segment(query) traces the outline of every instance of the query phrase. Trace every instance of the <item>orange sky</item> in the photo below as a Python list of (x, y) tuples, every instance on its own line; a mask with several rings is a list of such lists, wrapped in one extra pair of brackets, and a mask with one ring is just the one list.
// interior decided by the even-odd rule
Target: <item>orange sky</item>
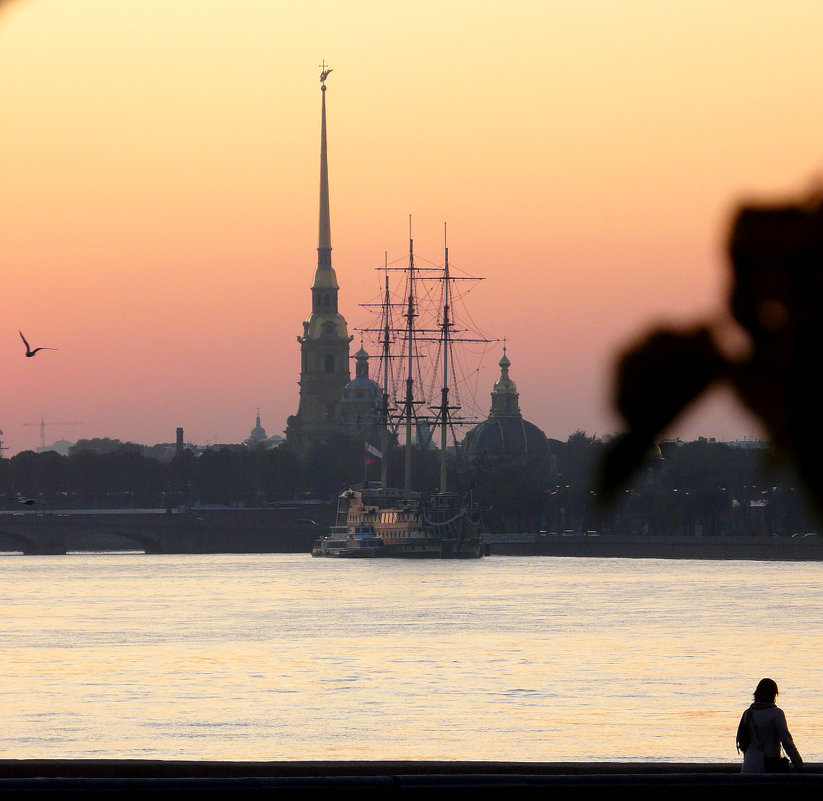
[[(268, 433), (280, 433), (298, 404), (299, 335), (316, 262), (321, 59), (333, 66), (327, 91), (333, 261), (350, 330), (368, 323), (361, 306), (380, 286), (374, 268), (407, 252), (409, 214), (420, 258), (442, 260), (443, 224), (448, 223), (450, 263), (486, 279), (472, 296), (474, 318), (491, 338), (506, 339), (524, 415), (560, 440), (578, 429), (602, 436), (618, 429), (607, 403), (614, 350), (659, 318), (686, 321), (714, 313), (722, 306), (726, 269), (721, 247), (728, 214), (740, 197), (804, 191), (821, 170), (823, 5), (818, 2), (582, 0), (572, 3), (496, 2), (276, 2), (260, 0), (17, 0), (0, 5), (0, 233), (3, 286), (0, 417), (6, 456), (41, 443), (38, 421), (47, 420), (46, 439), (106, 436), (146, 443), (173, 440), (178, 425), (191, 442), (236, 442), (248, 436), (258, 407)], [(723, 402), (685, 419), (674, 433), (735, 438), (759, 434), (754, 423)], [(481, 405), (486, 408), (500, 350), (489, 353), (479, 377)], [(60, 348), (25, 360), (18, 328), (33, 344)]]

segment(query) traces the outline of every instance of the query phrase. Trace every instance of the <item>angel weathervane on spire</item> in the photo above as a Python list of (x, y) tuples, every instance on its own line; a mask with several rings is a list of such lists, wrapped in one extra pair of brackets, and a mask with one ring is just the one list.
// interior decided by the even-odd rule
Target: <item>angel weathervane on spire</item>
[(321, 87), (325, 89), (325, 81), (332, 69), (326, 65), (324, 59), (323, 62), (320, 66), (321, 70), (320, 80), (324, 87)]

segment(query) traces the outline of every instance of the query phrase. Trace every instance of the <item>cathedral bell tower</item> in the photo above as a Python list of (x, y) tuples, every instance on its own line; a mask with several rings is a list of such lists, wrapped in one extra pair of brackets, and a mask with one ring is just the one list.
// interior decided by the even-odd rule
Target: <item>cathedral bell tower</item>
[(348, 335), (346, 319), (337, 311), (339, 286), (331, 261), (331, 248), (325, 98), (327, 77), (332, 70), (323, 64), (321, 68), (321, 151), (318, 256), (317, 266), (311, 288), (311, 312), (304, 321), (302, 335), (297, 337), (301, 350), (300, 397), (298, 413), (288, 419), (287, 438), (302, 450), (341, 429), (339, 415), (339, 405), (344, 389), (350, 380), (349, 349), (353, 337)]

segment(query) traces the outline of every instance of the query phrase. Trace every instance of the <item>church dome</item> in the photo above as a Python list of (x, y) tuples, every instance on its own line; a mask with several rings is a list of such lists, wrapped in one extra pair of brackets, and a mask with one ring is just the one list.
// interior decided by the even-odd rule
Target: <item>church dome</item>
[(362, 436), (379, 443), (381, 426), (383, 399), (383, 393), (378, 383), (369, 377), (369, 354), (361, 347), (354, 356), (356, 364), (356, 376), (344, 388), (339, 405), (340, 421), (344, 431), (350, 435)]
[(354, 356), (356, 364), (355, 378), (347, 384), (343, 391), (341, 403), (346, 404), (358, 403), (366, 405), (370, 408), (378, 408), (382, 402), (382, 392), (379, 385), (369, 377), (369, 369), (368, 364), (369, 354), (361, 347)]
[(268, 438), (265, 429), (262, 427), (259, 410), (256, 417), (256, 424), (252, 429), (246, 443), (251, 446), (264, 442)]
[(522, 418), (504, 418), (488, 419), (469, 431), (465, 438), (463, 447), (467, 457), (472, 458), (478, 457), (486, 453), (490, 455), (527, 456), (539, 456), (548, 454), (548, 440), (544, 432), (532, 423)]
[(256, 417), (256, 424), (253, 428), (250, 433), (250, 439), (257, 440), (261, 440), (266, 438), (266, 430), (262, 427), (259, 412)]
[(547, 455), (549, 450), (548, 440), (544, 432), (535, 425), (522, 417), (519, 405), (519, 396), (515, 383), (509, 376), (510, 363), (505, 348), (499, 364), (502, 373), (495, 383), (491, 393), (492, 405), (488, 419), (476, 426), (467, 433), (463, 445), (466, 457), (475, 458), (485, 454), (527, 457)]

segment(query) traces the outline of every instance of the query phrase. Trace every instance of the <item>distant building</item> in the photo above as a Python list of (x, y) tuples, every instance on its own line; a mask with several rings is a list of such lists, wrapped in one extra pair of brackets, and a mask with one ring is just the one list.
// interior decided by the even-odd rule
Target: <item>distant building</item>
[[(734, 440), (728, 441), (718, 440), (714, 437), (708, 437), (700, 436), (696, 439), (690, 442), (694, 442), (708, 444), (719, 444), (728, 446), (733, 448), (748, 449), (764, 449), (770, 447), (770, 443), (766, 440), (754, 439)], [(681, 447), (689, 443), (684, 441), (679, 437), (674, 438), (665, 438), (660, 440), (660, 443), (664, 445)]]
[(260, 414), (258, 409), (255, 426), (251, 430), (249, 437), (244, 442), (245, 445), (252, 448), (260, 446), (267, 448), (277, 447), (285, 441), (283, 437), (276, 435), (269, 437), (261, 424)]
[(491, 392), (491, 409), (488, 419), (476, 426), (467, 433), (463, 443), (463, 451), (467, 458), (477, 458), (485, 454), (490, 456), (527, 457), (547, 457), (549, 453), (549, 442), (544, 432), (535, 425), (523, 418), (519, 404), (519, 395), (515, 383), (509, 376), (510, 363), (504, 346), (503, 355), (499, 363), (501, 373)]
[(246, 444), (252, 446), (256, 445), (265, 440), (267, 437), (265, 429), (261, 425), (259, 410), (258, 411), (255, 425), (251, 430), (249, 438), (246, 440)]
[(55, 441), (52, 445), (47, 446), (43, 446), (36, 448), (36, 453), (52, 452), (56, 452), (63, 456), (68, 456), (71, 448), (76, 444), (64, 439)]

